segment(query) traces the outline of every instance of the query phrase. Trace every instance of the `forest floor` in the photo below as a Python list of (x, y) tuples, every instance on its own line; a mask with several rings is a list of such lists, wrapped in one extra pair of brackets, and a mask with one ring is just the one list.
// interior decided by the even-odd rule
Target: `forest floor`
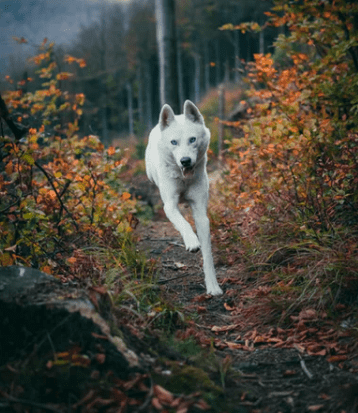
[[(154, 286), (151, 278), (143, 291), (155, 301), (140, 303), (132, 293), (117, 305), (112, 305), (105, 287), (86, 284), (86, 279), (74, 282), (69, 292), (67, 286), (62, 286), (58, 296), (77, 296), (76, 290), (88, 293), (100, 313), (140, 360), (140, 367), (127, 377), (120, 356), (97, 325), (88, 322), (77, 328), (69, 320), (67, 330), (57, 329), (64, 323), (52, 319), (51, 312), (44, 321), (43, 313), (32, 323), (36, 326), (31, 330), (29, 319), (21, 329), (16, 318), (10, 324), (8, 313), (3, 311), (2, 340), (4, 346), (14, 331), (28, 338), (14, 341), (22, 351), (14, 350), (10, 360), (0, 367), (0, 412), (86, 412), (90, 413), (105, 412), (196, 413), (206, 411), (216, 413), (304, 413), (309, 412), (358, 413), (358, 358), (357, 333), (353, 328), (357, 310), (341, 304), (339, 316), (304, 307), (285, 315), (284, 301), (274, 300), (272, 280), (253, 271), (241, 259), (227, 260), (230, 251), (224, 250), (217, 237), (213, 236), (213, 254), (219, 283), (224, 291), (223, 296), (213, 297), (206, 295), (201, 253), (186, 252), (181, 238), (163, 213), (158, 193), (142, 174), (131, 179), (131, 191), (155, 205), (153, 218), (139, 221), (136, 230), (137, 246), (156, 267)], [(182, 206), (183, 214), (191, 221), (189, 209)], [(142, 280), (131, 280), (140, 288)]]
[[(157, 262), (160, 287), (165, 298), (192, 320), (190, 326), (176, 334), (179, 339), (193, 339), (204, 349), (215, 354), (219, 368), (214, 381), (223, 388), (225, 403), (215, 407), (215, 399), (211, 404), (215, 411), (260, 413), (265, 412), (316, 412), (349, 413), (358, 412), (358, 358), (356, 341), (344, 327), (344, 313), (340, 321), (334, 321), (312, 309), (303, 310), (287, 324), (279, 326), (280, 310), (274, 308), (270, 299), (270, 289), (266, 280), (254, 277), (241, 262), (231, 266), (224, 265), (220, 252), (214, 244), (213, 251), (218, 280), (225, 292), (222, 296), (212, 297), (205, 294), (201, 252), (194, 254), (185, 251), (181, 237), (165, 217), (163, 210), (159, 209), (154, 219), (148, 224), (139, 226), (139, 247)], [(182, 211), (186, 216), (189, 210), (183, 207)]]

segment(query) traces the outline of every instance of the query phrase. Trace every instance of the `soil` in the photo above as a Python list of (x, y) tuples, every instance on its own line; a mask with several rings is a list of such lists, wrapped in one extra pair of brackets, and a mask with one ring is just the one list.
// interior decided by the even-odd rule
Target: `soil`
[[(307, 317), (299, 316), (295, 324), (281, 328), (277, 324), (279, 310), (275, 310), (266, 298), (265, 284), (248, 273), (240, 262), (233, 266), (224, 265), (216, 245), (212, 246), (218, 279), (224, 291), (224, 295), (217, 297), (206, 296), (205, 291), (201, 253), (186, 253), (181, 237), (165, 217), (163, 210), (159, 209), (151, 223), (138, 229), (140, 236), (139, 248), (157, 261), (160, 288), (169, 302), (181, 308), (192, 318), (192, 328), (178, 333), (178, 337), (195, 339), (202, 347), (211, 348), (220, 360), (222, 375), (217, 380), (224, 387), (225, 409), (217, 411), (260, 413), (312, 412), (352, 413), (358, 411), (358, 360), (355, 341), (348, 332), (338, 332), (330, 322), (323, 320), (312, 310)], [(184, 214), (188, 217), (188, 209), (181, 207)], [(315, 348), (309, 340), (318, 342)], [(302, 332), (304, 326), (309, 333)], [(215, 408), (215, 399), (211, 406)]]

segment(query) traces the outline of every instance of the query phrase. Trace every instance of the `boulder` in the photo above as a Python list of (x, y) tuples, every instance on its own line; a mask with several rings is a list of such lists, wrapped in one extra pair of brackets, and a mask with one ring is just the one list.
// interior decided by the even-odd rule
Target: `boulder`
[[(9, 361), (28, 357), (35, 352), (39, 357), (46, 356), (53, 359), (53, 353), (67, 351), (74, 346), (81, 349), (81, 354), (87, 355), (92, 366), (99, 370), (107, 369), (113, 371), (119, 378), (124, 379), (128, 377), (130, 373), (143, 371), (139, 358), (126, 344), (124, 334), (120, 337), (112, 335), (108, 324), (98, 312), (85, 291), (77, 286), (63, 283), (53, 277), (35, 269), (17, 266), (0, 267), (0, 367)], [(102, 356), (98, 357), (99, 352)]]

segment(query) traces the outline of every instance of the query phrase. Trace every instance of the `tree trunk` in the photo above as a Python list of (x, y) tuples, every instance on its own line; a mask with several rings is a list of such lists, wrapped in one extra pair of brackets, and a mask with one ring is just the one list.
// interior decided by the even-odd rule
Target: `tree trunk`
[(259, 52), (260, 54), (264, 54), (264, 32), (262, 29), (259, 34)]
[(224, 138), (224, 126), (222, 122), (220, 122), (225, 120), (225, 90), (224, 85), (221, 84), (219, 88), (219, 117), (218, 144), (218, 157), (221, 162), (222, 158), (222, 145)]
[(225, 69), (224, 82), (227, 86), (229, 84), (230, 80), (230, 67), (229, 62), (227, 59), (225, 62)]
[(138, 94), (138, 116), (140, 125), (142, 125), (144, 120), (143, 109), (143, 89), (142, 74), (141, 65), (138, 65), (136, 74), (137, 74)]
[(100, 66), (103, 73), (103, 78), (100, 79), (100, 111), (102, 130), (102, 138), (104, 142), (108, 143), (108, 131), (107, 108), (107, 97), (106, 74), (106, 41), (105, 30), (106, 26), (105, 17), (105, 10), (103, 7), (101, 11), (101, 16), (100, 39), (101, 48), (100, 51)]
[(205, 92), (209, 92), (208, 91), (210, 88), (210, 68), (209, 51), (209, 47), (208, 42), (205, 42), (204, 45), (204, 61), (205, 69), (204, 67), (205, 73), (204, 71), (205, 83)]
[(235, 63), (235, 75), (234, 80), (235, 78), (235, 83), (238, 83), (240, 79), (240, 71), (239, 73), (240, 67), (240, 37), (239, 32), (240, 31), (236, 30), (234, 32), (234, 43)]
[(200, 100), (200, 86), (201, 78), (200, 73), (201, 75), (200, 65), (201, 57), (199, 53), (195, 52), (194, 53), (195, 75), (194, 78), (194, 91), (195, 95), (194, 102), (196, 104), (198, 104)]
[(108, 143), (109, 137), (108, 131), (107, 110), (107, 91), (105, 81), (105, 79), (101, 79), (100, 82), (100, 110), (101, 122), (102, 136), (103, 142)]
[(161, 105), (167, 103), (171, 106), (175, 113), (179, 113), (180, 109), (179, 101), (178, 88), (177, 63), (176, 31), (175, 18), (175, 0), (155, 0), (157, 28), (156, 32), (159, 52), (160, 78), (160, 97)]
[(150, 68), (149, 63), (145, 64), (145, 75), (144, 75), (146, 87), (146, 97), (145, 95), (146, 103), (146, 121), (147, 131), (149, 131), (152, 127), (152, 92), (151, 83), (152, 81), (150, 72)]
[(184, 96), (183, 74), (182, 65), (182, 56), (180, 42), (180, 33), (178, 27), (177, 29), (177, 58), (178, 68), (177, 72), (178, 78), (178, 85), (179, 91), (178, 89), (179, 97), (179, 101), (180, 107), (183, 107), (185, 97)]
[(133, 122), (133, 106), (132, 99), (133, 101), (132, 94), (132, 87), (130, 83), (128, 82), (126, 88), (127, 86), (127, 91), (128, 109), (128, 115), (129, 129), (129, 133), (131, 137), (134, 133)]
[(216, 63), (215, 61), (216, 77), (216, 86), (217, 86), (221, 83), (221, 79), (220, 60), (220, 43), (218, 38), (215, 43), (215, 55)]

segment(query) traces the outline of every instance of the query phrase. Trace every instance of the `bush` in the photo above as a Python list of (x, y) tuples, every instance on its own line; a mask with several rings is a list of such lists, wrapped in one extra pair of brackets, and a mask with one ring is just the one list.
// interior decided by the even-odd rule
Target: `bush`
[[(83, 94), (70, 94), (60, 88), (61, 83), (72, 75), (67, 72), (59, 72), (53, 56), (53, 43), (32, 59), (39, 68), (37, 74), (46, 80), (41, 89), (23, 94), (21, 90), (5, 92), (5, 99), (13, 118), (20, 122), (30, 122), (39, 126), (30, 128), (26, 138), (13, 142), (9, 136), (0, 137), (0, 150), (2, 169), (0, 175), (0, 265), (20, 264), (35, 267), (52, 274), (71, 275), (81, 248), (94, 242), (107, 247), (125, 248), (136, 248), (132, 242), (132, 230), (136, 223), (136, 203), (122, 185), (118, 182), (117, 175), (126, 161), (120, 150), (112, 147), (105, 149), (97, 136), (78, 137), (78, 124), (85, 98)], [(84, 61), (67, 56), (65, 60), (69, 64), (76, 61), (81, 66), (85, 65)]]

